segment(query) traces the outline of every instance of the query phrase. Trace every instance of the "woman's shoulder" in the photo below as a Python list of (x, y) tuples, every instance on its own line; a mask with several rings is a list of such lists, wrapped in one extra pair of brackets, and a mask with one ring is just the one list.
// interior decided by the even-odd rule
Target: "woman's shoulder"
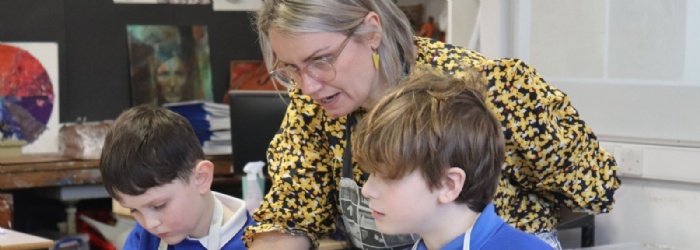
[(417, 47), (417, 63), (437, 67), (442, 67), (449, 71), (453, 68), (458, 68), (458, 66), (471, 66), (479, 68), (490, 60), (476, 51), (459, 46), (454, 45), (429, 38), (419, 37), (415, 37), (414, 40)]

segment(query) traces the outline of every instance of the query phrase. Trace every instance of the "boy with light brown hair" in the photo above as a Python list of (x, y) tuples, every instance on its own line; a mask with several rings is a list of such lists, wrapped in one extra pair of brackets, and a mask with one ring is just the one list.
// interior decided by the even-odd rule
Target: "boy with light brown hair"
[(371, 215), (376, 221), (376, 230), (386, 234), (418, 234), (422, 238), (414, 245), (414, 249), (552, 249), (549, 245), (533, 235), (520, 231), (505, 223), (495, 212), (492, 203), (504, 159), (504, 141), (501, 125), (484, 102), (483, 77), (476, 71), (467, 69), (465, 78), (457, 78), (426, 70), (417, 70), (380, 100), (358, 125), (352, 143), (352, 149), (359, 165), (363, 170), (370, 173), (370, 177), (362, 189), (362, 195), (368, 199)]

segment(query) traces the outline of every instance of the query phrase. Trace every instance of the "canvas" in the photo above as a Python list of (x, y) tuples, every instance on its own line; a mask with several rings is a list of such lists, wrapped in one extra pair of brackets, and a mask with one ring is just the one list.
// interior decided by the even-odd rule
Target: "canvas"
[(148, 104), (157, 105), (169, 103), (196, 100), (213, 101), (212, 94), (211, 71), (207, 27), (198, 25), (192, 26), (157, 25), (128, 25), (127, 28), (132, 96), (132, 105)]
[[(232, 61), (230, 65), (230, 79), (229, 90), (285, 90), (278, 85), (276, 85), (270, 76), (264, 62), (253, 60), (247, 61)], [(229, 99), (228, 94), (224, 96), (223, 103), (228, 103)]]
[(0, 109), (0, 126), (3, 138), (13, 138), (27, 141), (27, 145), (23, 146), (22, 153), (58, 153), (59, 107), (58, 74), (58, 43), (44, 42), (22, 42), (20, 43), (0, 43)]

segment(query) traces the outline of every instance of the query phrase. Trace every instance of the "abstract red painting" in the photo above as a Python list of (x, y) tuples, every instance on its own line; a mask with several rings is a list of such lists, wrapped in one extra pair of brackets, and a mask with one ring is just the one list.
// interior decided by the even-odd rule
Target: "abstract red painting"
[(25, 140), (28, 144), (23, 149), (23, 153), (34, 152), (57, 152), (58, 110), (58, 90), (57, 86), (58, 56), (57, 43), (0, 43), (0, 127), (3, 139)]

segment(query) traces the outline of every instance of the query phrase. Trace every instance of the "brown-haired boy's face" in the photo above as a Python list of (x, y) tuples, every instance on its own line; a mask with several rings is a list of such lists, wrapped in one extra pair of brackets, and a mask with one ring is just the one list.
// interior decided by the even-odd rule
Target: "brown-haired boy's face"
[(375, 219), (377, 228), (381, 233), (394, 234), (416, 233), (421, 234), (443, 225), (435, 225), (437, 220), (435, 218), (440, 216), (438, 209), (438, 191), (431, 191), (428, 186), (420, 171), (415, 170), (407, 175), (395, 180), (388, 179), (373, 173), (362, 188), (362, 195), (369, 199), (369, 207), (372, 211), (372, 217)]
[[(206, 205), (205, 200), (193, 177), (188, 183), (178, 179), (168, 184), (148, 189), (144, 194), (133, 196), (117, 192), (120, 198), (120, 204), (131, 211), (131, 213), (142, 227), (152, 234), (157, 236), (164, 242), (170, 245), (176, 244), (180, 242), (188, 236), (197, 237), (201, 237), (207, 234), (209, 224), (202, 226), (202, 217), (205, 212)], [(202, 235), (200, 235), (203, 227), (204, 231)]]

